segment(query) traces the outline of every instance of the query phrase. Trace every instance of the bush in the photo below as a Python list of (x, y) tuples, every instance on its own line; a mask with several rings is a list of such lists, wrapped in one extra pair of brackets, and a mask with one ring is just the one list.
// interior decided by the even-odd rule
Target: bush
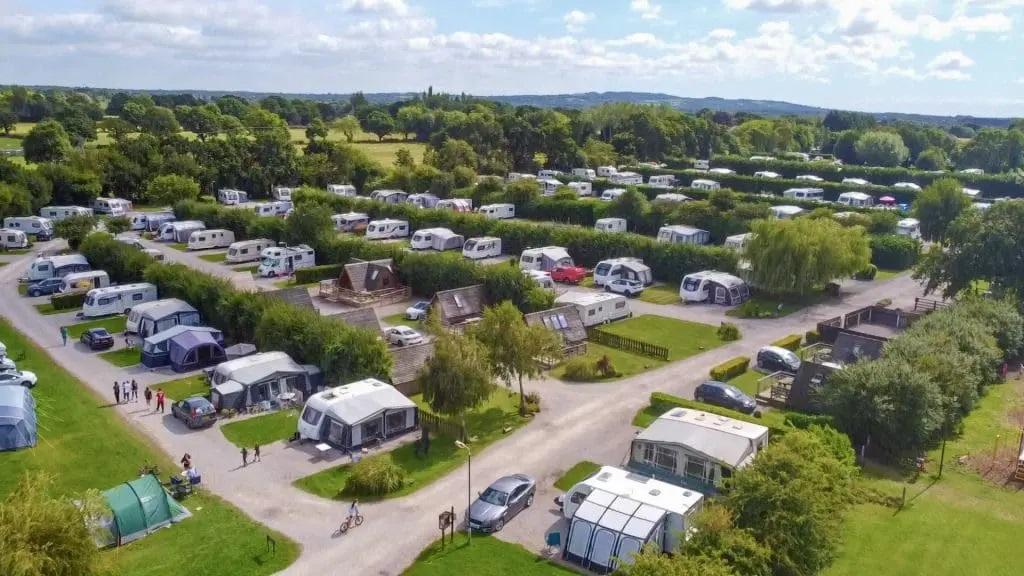
[(880, 268), (895, 270), (903, 270), (911, 267), (916, 264), (920, 256), (921, 244), (918, 240), (905, 236), (891, 234), (885, 235), (873, 236), (870, 241), (872, 252), (872, 263)]
[(729, 360), (711, 368), (710, 375), (713, 380), (726, 381), (745, 373), (749, 367), (750, 359), (744, 356), (740, 356)]
[(593, 381), (598, 379), (598, 371), (595, 364), (584, 357), (575, 357), (566, 362), (564, 368), (563, 377), (565, 380), (579, 382)]
[(304, 269), (296, 270), (294, 275), (296, 284), (305, 284), (330, 279), (338, 278), (344, 266), (343, 264), (331, 264), (329, 265), (322, 265)]
[(607, 355), (604, 355), (596, 361), (595, 366), (596, 371), (604, 378), (616, 377), (617, 373), (611, 360)]
[(51, 297), (51, 301), (52, 307), (56, 310), (66, 310), (79, 308), (83, 305), (87, 292), (70, 292), (72, 293), (56, 294)]
[(394, 463), (386, 456), (378, 456), (363, 459), (352, 466), (352, 470), (341, 492), (344, 496), (382, 496), (399, 490), (405, 485), (406, 479), (405, 471)]
[(795, 428), (802, 429), (808, 429), (813, 426), (832, 427), (833, 423), (832, 417), (825, 415), (816, 415), (794, 412), (789, 412), (786, 416), (784, 421), (789, 425)]
[(860, 280), (868, 281), (873, 280), (876, 276), (878, 271), (878, 267), (874, 264), (870, 264), (867, 268), (856, 273), (854, 276), (855, 279)]
[(535, 414), (541, 412), (541, 397), (539, 393), (535, 392), (528, 392), (525, 396), (525, 402), (528, 414)]
[(735, 341), (741, 339), (741, 334), (739, 328), (735, 324), (728, 322), (722, 322), (717, 330), (717, 335), (720, 340), (725, 341)]
[(752, 318), (756, 319), (763, 318), (769, 318), (775, 316), (775, 310), (768, 308), (764, 308), (757, 302), (753, 300), (747, 300), (734, 309), (737, 317), (742, 318)]
[(802, 337), (798, 334), (792, 334), (774, 342), (770, 345), (781, 347), (795, 352), (801, 347)]
[(810, 330), (805, 333), (804, 337), (805, 345), (811, 345), (817, 343), (821, 341), (821, 337), (819, 333), (815, 330)]

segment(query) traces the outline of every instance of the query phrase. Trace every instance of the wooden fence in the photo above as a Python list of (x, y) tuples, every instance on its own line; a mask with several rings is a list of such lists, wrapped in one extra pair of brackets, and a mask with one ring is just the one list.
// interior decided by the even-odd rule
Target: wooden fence
[(420, 427), (424, 429), (428, 429), (435, 435), (441, 435), (463, 440), (461, 427), (459, 424), (436, 415), (420, 410), (418, 416)]
[(665, 361), (668, 361), (669, 353), (668, 348), (639, 340), (601, 331), (595, 328), (587, 328), (588, 339), (592, 342)]

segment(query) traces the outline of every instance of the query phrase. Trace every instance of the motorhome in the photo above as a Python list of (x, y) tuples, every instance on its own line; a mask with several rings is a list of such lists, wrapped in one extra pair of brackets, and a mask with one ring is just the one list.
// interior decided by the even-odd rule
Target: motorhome
[(873, 203), (873, 198), (871, 195), (861, 192), (844, 192), (839, 195), (837, 200), (839, 204), (852, 207), (870, 207)]
[(966, 187), (962, 187), (962, 193), (967, 196), (971, 198), (977, 198), (980, 194), (980, 190)]
[(697, 190), (712, 191), (720, 189), (721, 185), (717, 182), (712, 180), (706, 179), (694, 179), (691, 183), (690, 187)]
[(588, 180), (593, 180), (597, 177), (597, 173), (593, 169), (583, 168), (575, 168), (572, 170), (572, 174), (574, 177), (581, 178)]
[(620, 188), (611, 188), (603, 191), (600, 199), (604, 201), (613, 201), (621, 196), (626, 193), (626, 189)]
[(556, 246), (548, 246), (539, 248), (529, 248), (522, 251), (519, 263), (519, 267), (524, 270), (534, 270), (549, 271), (558, 266), (573, 266), (573, 260), (565, 248)]
[(407, 221), (390, 219), (384, 219), (370, 221), (366, 228), (366, 232), (365, 236), (367, 240), (402, 238), (409, 236), (409, 225)]
[(93, 200), (93, 209), (96, 214), (104, 214), (116, 217), (126, 215), (133, 207), (132, 202), (126, 199), (116, 198), (99, 197)]
[(4, 228), (0, 228), (0, 248), (5, 249), (21, 249), (28, 248), (30, 244), (27, 234), (20, 230)]
[(409, 194), (407, 201), (411, 204), (424, 209), (434, 208), (438, 204), (439, 199), (436, 195), (428, 193)]
[(655, 202), (665, 202), (680, 203), (688, 201), (692, 199), (683, 194), (675, 193), (663, 193), (657, 195), (654, 199)]
[(251, 239), (232, 243), (228, 248), (225, 261), (232, 264), (256, 261), (260, 259), (262, 251), (267, 248), (275, 246), (274, 241), (267, 239)]
[(345, 232), (357, 232), (365, 230), (370, 221), (370, 217), (366, 213), (349, 212), (345, 213), (332, 215), (332, 222), (335, 230)]
[(564, 185), (561, 181), (553, 179), (538, 179), (537, 181), (541, 189), (542, 195), (549, 196), (554, 195), (558, 188)]
[(463, 198), (457, 198), (453, 199), (449, 199), (439, 200), (436, 204), (435, 208), (457, 212), (472, 212), (473, 209), (472, 200)]
[(464, 257), (475, 260), (501, 256), (501, 239), (494, 237), (480, 237), (468, 239), (463, 246), (462, 251)]
[(149, 283), (135, 283), (94, 289), (87, 292), (80, 315), (87, 318), (127, 313), (136, 305), (157, 300), (157, 287)]
[(897, 224), (896, 233), (899, 235), (907, 236), (918, 240), (921, 236), (919, 219), (911, 218), (906, 218), (898, 221)]
[(689, 226), (679, 225), (661, 226), (658, 232), (657, 241), (674, 244), (696, 244), (700, 245), (707, 244), (710, 240), (710, 232), (705, 230)]
[(235, 242), (234, 232), (224, 229), (207, 229), (193, 232), (190, 236), (188, 242), (188, 250), (197, 250), (228, 247)]
[(259, 217), (271, 217), (277, 215), (274, 205), (274, 203), (268, 202), (257, 202), (247, 205), (246, 207), (254, 212)]
[(546, 289), (551, 290), (555, 290), (555, 283), (550, 273), (537, 270), (522, 270), (522, 273), (540, 287)]
[(724, 247), (739, 252), (743, 251), (753, 236), (753, 233), (743, 233), (745, 234), (740, 234), (728, 236), (725, 240)]
[(584, 326), (588, 327), (630, 317), (632, 314), (626, 297), (621, 294), (585, 292), (566, 292), (555, 299), (555, 304), (570, 304), (577, 308)]
[(860, 178), (854, 178), (842, 178), (842, 184), (860, 186), (870, 186), (871, 184), (870, 182), (864, 179)]
[(187, 220), (185, 221), (177, 221), (167, 222), (161, 225), (159, 232), (159, 239), (163, 241), (182, 243), (187, 242), (192, 233), (199, 230), (205, 230), (206, 226), (203, 222), (196, 220)]
[(598, 177), (603, 178), (608, 178), (618, 173), (617, 167), (611, 166), (599, 166), (596, 171)]
[(756, 178), (775, 179), (781, 177), (778, 173), (771, 171), (756, 171), (753, 176)]
[(651, 269), (643, 263), (642, 259), (630, 257), (619, 257), (600, 261), (594, 269), (593, 280), (595, 286), (602, 286), (620, 278), (639, 281), (645, 285), (653, 284), (653, 275)]
[(595, 230), (603, 232), (615, 233), (626, 232), (627, 226), (627, 221), (622, 218), (612, 218), (610, 217), (597, 219), (594, 226)]
[(327, 191), (335, 196), (350, 197), (354, 197), (357, 195), (357, 191), (354, 185), (348, 184), (329, 184), (327, 187)]
[(291, 187), (277, 186), (272, 189), (272, 196), (275, 200), (282, 201), (292, 201), (292, 195), (296, 189)]
[(419, 250), (432, 249), (438, 251), (461, 249), (464, 243), (464, 237), (453, 232), (449, 229), (445, 228), (430, 228), (418, 230), (414, 233), (410, 242), (410, 248), (414, 250)]
[(104, 271), (98, 270), (96, 271), (76, 272), (64, 276), (62, 284), (60, 288), (60, 292), (85, 291), (95, 288), (102, 288), (110, 286), (110, 282), (109, 275)]
[(750, 294), (748, 284), (738, 277), (724, 272), (709, 270), (688, 274), (681, 280), (679, 295), (685, 302), (706, 302), (724, 305), (737, 305), (749, 299)]
[(5, 217), (3, 223), (3, 228), (8, 229), (21, 231), (27, 235), (34, 236), (41, 240), (48, 240), (53, 237), (54, 231), (53, 223), (50, 219), (37, 216), (23, 216)]
[(285, 246), (266, 248), (261, 253), (260, 264), (256, 273), (261, 277), (272, 277), (287, 276), (293, 274), (296, 270), (315, 267), (315, 254), (313, 249), (306, 244), (294, 246)]
[(770, 211), (775, 218), (782, 219), (791, 219), (801, 214), (804, 210), (798, 206), (788, 205), (779, 205), (775, 206), (771, 206)]
[(582, 197), (587, 196), (591, 196), (593, 193), (592, 183), (588, 181), (575, 181), (567, 183), (567, 186), (575, 191), (578, 196)]
[(539, 179), (556, 179), (564, 175), (563, 171), (551, 169), (543, 169), (538, 172), (537, 177)]
[(222, 204), (227, 205), (234, 205), (243, 204), (248, 201), (248, 195), (246, 192), (239, 190), (227, 188), (217, 190), (217, 201)]
[(408, 194), (402, 190), (382, 189), (373, 191), (370, 195), (371, 199), (389, 204), (401, 204), (406, 202)]
[(700, 170), (707, 171), (710, 167), (710, 161), (706, 159), (698, 159), (693, 161), (693, 168), (696, 170)]
[(510, 219), (515, 217), (515, 205), (510, 203), (501, 203), (499, 204), (492, 204), (484, 205), (479, 208), (478, 212), (483, 215), (488, 219), (496, 220), (501, 219)]
[(89, 271), (91, 267), (85, 257), (79, 254), (71, 254), (72, 255), (48, 256), (38, 257), (31, 263), (25, 279), (29, 283), (50, 278), (62, 278), (70, 273)]
[(93, 216), (93, 210), (89, 208), (77, 206), (48, 206), (40, 209), (40, 216), (55, 222), (74, 216)]
[(174, 221), (176, 219), (173, 213), (168, 213), (161, 212), (159, 213), (148, 213), (146, 219), (146, 230), (150, 232), (158, 232), (161, 226), (165, 223)]
[(676, 184), (676, 177), (673, 175), (651, 175), (648, 181), (648, 186), (658, 188), (673, 188)]
[(822, 202), (824, 199), (824, 190), (820, 188), (789, 188), (782, 193), (784, 197), (796, 200), (807, 201)]
[(617, 185), (639, 185), (643, 184), (643, 178), (639, 173), (626, 171), (627, 172), (618, 172), (608, 178), (610, 182)]

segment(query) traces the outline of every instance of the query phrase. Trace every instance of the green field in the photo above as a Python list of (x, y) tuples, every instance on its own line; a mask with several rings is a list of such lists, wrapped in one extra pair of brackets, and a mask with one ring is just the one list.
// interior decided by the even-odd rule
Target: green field
[[(608, 357), (617, 374), (614, 378), (604, 379), (600, 381), (612, 381), (632, 376), (665, 365), (665, 361), (620, 350), (591, 342), (587, 342), (587, 354), (581, 356), (589, 362), (596, 362), (604, 356)], [(565, 361), (551, 371), (551, 376), (562, 380), (565, 372)]]
[(443, 548), (440, 542), (433, 543), (420, 554), (412, 566), (403, 572), (403, 576), (448, 576), (461, 575), (484, 576), (570, 576), (578, 573), (535, 555), (521, 546), (505, 542), (491, 536), (473, 536), (471, 544), (461, 532), (456, 537), (454, 543), (447, 543)]
[(669, 362), (683, 359), (724, 344), (717, 336), (717, 327), (705, 324), (653, 315), (641, 315), (633, 318), (612, 323), (601, 328), (602, 331), (666, 347), (669, 349)]
[(563, 491), (567, 491), (581, 481), (587, 478), (600, 469), (601, 465), (588, 461), (580, 461), (562, 475), (559, 479), (555, 481), (554, 486)]
[(158, 388), (163, 389), (167, 398), (173, 400), (180, 400), (195, 395), (207, 396), (211, 390), (205, 376), (201, 374), (195, 376), (191, 376), (159, 384), (151, 387), (155, 394)]
[(392, 167), (398, 151), (403, 148), (409, 150), (416, 162), (421, 163), (426, 149), (426, 145), (422, 143), (410, 142), (385, 142), (381, 143), (369, 142), (358, 142), (352, 145), (362, 151), (372, 160), (376, 162), (383, 167), (388, 168)]
[(112, 335), (124, 332), (126, 323), (127, 317), (122, 314), (117, 316), (107, 317), (89, 321), (68, 325), (69, 341), (78, 339), (82, 333), (91, 328), (104, 328)]
[(19, 138), (15, 138), (3, 136), (0, 136), (0, 150), (7, 149), (17, 149), (22, 148), (22, 140)]
[(123, 349), (107, 351), (99, 354), (104, 360), (118, 367), (124, 367), (133, 366), (140, 363), (140, 349)]
[(638, 300), (654, 304), (668, 305), (680, 303), (679, 288), (669, 285), (660, 284), (647, 287), (637, 298)]
[(748, 370), (748, 371), (728, 381), (728, 383), (738, 388), (752, 397), (756, 396), (757, 392), (757, 382), (766, 375), (764, 375), (754, 370)]
[(199, 255), (199, 258), (206, 261), (216, 263), (223, 262), (227, 256), (227, 252), (220, 252), (222, 253), (203, 254)]
[(262, 446), (282, 441), (292, 436), (297, 431), (297, 421), (299, 413), (297, 409), (288, 409), (244, 419), (240, 419), (222, 426), (221, 430), (227, 440), (239, 447), (246, 447), (251, 448), (257, 444)]
[[(41, 383), (33, 391), (37, 404), (39, 439), (35, 448), (3, 453), (0, 469), (0, 497), (6, 497), (26, 471), (52, 474), (55, 490), (62, 494), (75, 495), (89, 489), (104, 490), (136, 477), (140, 467), (147, 463), (155, 464), (165, 471), (177, 469), (168, 456), (153, 448), (151, 443), (108, 408), (109, 399), (98, 397), (61, 368), (41, 349), (32, 344), (0, 318), (0, 340), (7, 344), (10, 356), (19, 358), (18, 365), (37, 373)], [(252, 521), (234, 507), (203, 490), (183, 501), (193, 517), (124, 547), (104, 552), (103, 557), (111, 564), (109, 573), (127, 576), (161, 576), (180, 572), (219, 576), (266, 575), (278, 572), (293, 562), (300, 551), (295, 543)], [(265, 553), (265, 537), (272, 533), (277, 541), (277, 555)]]

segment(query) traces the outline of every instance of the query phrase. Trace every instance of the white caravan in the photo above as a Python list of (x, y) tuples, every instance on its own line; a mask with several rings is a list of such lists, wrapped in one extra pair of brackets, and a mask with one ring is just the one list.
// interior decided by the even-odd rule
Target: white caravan
[(525, 270), (534, 270), (549, 271), (558, 266), (573, 266), (573, 260), (565, 248), (556, 246), (548, 246), (539, 248), (528, 248), (521, 253), (519, 264), (520, 269)]
[(247, 208), (252, 210), (258, 217), (271, 217), (277, 215), (274, 204), (270, 202), (256, 202), (258, 203), (253, 203), (246, 206)]
[(512, 182), (520, 180), (537, 180), (536, 176), (532, 174), (527, 174), (521, 173), (511, 172), (508, 174), (507, 181)]
[(754, 155), (749, 158), (750, 161), (757, 161), (766, 162), (775, 160), (775, 158), (771, 156)]
[(707, 171), (709, 174), (728, 175), (734, 175), (735, 171), (731, 169), (727, 168), (719, 167), (715, 167), (717, 168), (712, 168)]
[(494, 237), (481, 237), (477, 238), (472, 238), (466, 241), (462, 249), (462, 253), (464, 257), (475, 260), (501, 256), (501, 239)]
[(188, 242), (188, 250), (197, 250), (228, 247), (235, 242), (235, 236), (233, 231), (222, 229), (208, 229), (193, 232), (190, 236)]
[(710, 240), (710, 232), (705, 230), (689, 226), (681, 225), (670, 225), (661, 227), (658, 232), (657, 241), (672, 244), (695, 244), (700, 245), (707, 244)]
[(676, 177), (673, 175), (651, 175), (648, 181), (648, 186), (658, 188), (673, 188), (676, 184)]
[(327, 187), (327, 191), (335, 196), (348, 197), (354, 197), (357, 195), (357, 191), (353, 184), (329, 184)]
[(335, 230), (343, 232), (354, 232), (365, 229), (371, 220), (366, 213), (349, 212), (349, 213), (338, 214), (332, 215), (332, 222)]
[(185, 221), (176, 221), (164, 223), (161, 227), (159, 233), (159, 239), (163, 241), (182, 243), (186, 243), (193, 232), (206, 229), (205, 223), (197, 220), (187, 220)]
[(564, 185), (561, 181), (553, 179), (538, 179), (537, 181), (541, 188), (542, 195), (547, 196), (554, 195), (558, 188)]
[(916, 191), (920, 191), (922, 187), (915, 183), (909, 182), (898, 182), (892, 185), (894, 188), (915, 190)]
[(973, 199), (981, 195), (980, 190), (966, 187), (962, 187), (962, 193)]
[(682, 194), (676, 193), (663, 193), (657, 195), (654, 199), (655, 202), (662, 202), (683, 203), (692, 199), (687, 196)]
[(598, 177), (604, 178), (608, 178), (618, 173), (617, 167), (611, 166), (599, 166), (596, 171)]
[(626, 232), (627, 226), (627, 221), (622, 218), (616, 218), (610, 217), (597, 219), (594, 226), (595, 230), (603, 232), (615, 233)]
[(436, 203), (435, 208), (457, 212), (472, 212), (473, 209), (472, 200), (463, 198), (457, 198), (453, 199), (448, 199), (440, 200)]
[(47, 240), (53, 237), (54, 231), (53, 223), (50, 219), (37, 216), (30, 216), (16, 217), (5, 217), (3, 223), (3, 228), (24, 232), (27, 235), (32, 235), (41, 240)]
[(272, 190), (272, 196), (275, 200), (282, 201), (292, 201), (292, 195), (296, 189), (291, 187), (276, 186)]
[(574, 190), (579, 197), (590, 196), (593, 194), (592, 183), (588, 181), (575, 181), (568, 183), (568, 187)]
[(64, 276), (60, 291), (63, 292), (90, 290), (96, 288), (102, 288), (110, 286), (110, 282), (109, 275), (103, 270), (72, 273)]
[(864, 179), (860, 178), (842, 178), (842, 184), (860, 186), (870, 186), (871, 184), (870, 182)]
[(679, 292), (680, 297), (687, 302), (705, 302), (723, 305), (735, 305), (741, 303), (749, 298), (749, 286), (739, 277), (723, 272), (709, 270), (688, 274), (682, 279)]
[(696, 179), (691, 182), (690, 187), (697, 190), (712, 191), (720, 189), (721, 185), (717, 182), (712, 180), (706, 179)]
[(771, 171), (757, 171), (752, 175), (756, 178), (772, 179), (776, 179), (780, 177), (778, 173)]
[(93, 216), (93, 210), (89, 208), (77, 206), (47, 206), (40, 209), (40, 216), (55, 222), (74, 216)]
[(293, 274), (296, 270), (308, 268), (315, 266), (315, 254), (313, 249), (304, 244), (290, 247), (285, 246), (266, 248), (261, 254), (260, 263), (257, 272), (260, 277), (272, 277), (287, 276)]
[(173, 213), (167, 212), (161, 212), (159, 213), (150, 213), (146, 215), (146, 230), (150, 232), (158, 232), (164, 223), (175, 221), (176, 219)]
[(753, 233), (746, 233), (742, 234), (732, 235), (726, 238), (723, 246), (738, 252), (742, 252), (746, 247), (753, 235)]
[(896, 232), (899, 235), (907, 236), (918, 240), (921, 237), (919, 220), (912, 218), (906, 218), (898, 221)]
[(626, 193), (626, 189), (620, 188), (611, 188), (603, 191), (601, 195), (600, 199), (604, 201), (613, 201), (617, 199), (621, 196)]
[(804, 174), (806, 175), (799, 175), (795, 177), (796, 180), (805, 181), (818, 182), (822, 182), (825, 180), (819, 176), (815, 175), (810, 175)]
[(510, 219), (515, 217), (515, 205), (510, 203), (500, 203), (498, 204), (490, 204), (481, 206), (478, 211), (488, 219), (496, 220), (505, 219)]
[(838, 197), (838, 203), (846, 206), (855, 207), (868, 207), (872, 206), (874, 198), (870, 195), (862, 192), (843, 192)]
[(595, 286), (603, 286), (610, 282), (621, 278), (639, 281), (645, 285), (653, 284), (653, 275), (651, 269), (643, 263), (642, 259), (631, 257), (623, 257), (603, 260), (598, 263), (594, 270), (593, 278)]
[(85, 257), (79, 254), (70, 254), (72, 255), (50, 256), (38, 257), (31, 263), (25, 279), (28, 283), (50, 278), (63, 277), (71, 273), (89, 271), (91, 267)]
[(428, 193), (419, 193), (417, 194), (408, 195), (408, 202), (420, 208), (427, 209), (436, 207), (440, 199), (436, 195)]
[(790, 188), (783, 192), (783, 197), (804, 201), (809, 201), (820, 202), (824, 201), (824, 190), (820, 188)]
[(293, 203), (290, 201), (279, 200), (281, 201), (272, 201), (270, 204), (274, 211), (274, 215), (283, 216), (287, 216), (293, 208)]
[(29, 236), (22, 231), (13, 229), (3, 228), (0, 231), (0, 248), (7, 249), (21, 249), (26, 248), (30, 245), (28, 237)]
[(555, 304), (571, 304), (578, 310), (584, 326), (588, 327), (632, 316), (628, 301), (625, 296), (612, 293), (574, 292), (568, 292), (559, 296), (555, 300)]
[(556, 179), (559, 177), (564, 176), (563, 172), (559, 170), (549, 169), (543, 169), (538, 172), (537, 177), (539, 179)]
[(132, 203), (126, 199), (99, 197), (93, 200), (93, 209), (96, 214), (104, 214), (116, 217), (125, 215), (132, 210)]
[(373, 191), (370, 195), (370, 199), (390, 204), (401, 204), (406, 202), (408, 194), (402, 190), (384, 189)]
[(801, 214), (804, 210), (798, 206), (788, 205), (779, 205), (775, 206), (771, 206), (770, 211), (775, 218), (782, 219), (791, 219)]
[(232, 243), (228, 248), (225, 261), (232, 264), (256, 261), (260, 259), (263, 250), (275, 246), (274, 241), (267, 239), (251, 239)]
[(445, 228), (430, 228), (418, 230), (414, 233), (410, 242), (410, 248), (414, 250), (420, 250), (431, 249), (439, 251), (461, 249), (464, 243), (464, 237), (453, 232), (449, 229)]
[[(170, 216), (170, 219), (173, 219), (173, 214), (163, 213), (156, 213), (136, 212), (129, 215), (129, 229), (133, 231), (143, 231), (149, 229), (150, 218), (154, 216)], [(165, 218), (163, 221), (167, 221)]]
[(136, 305), (157, 300), (157, 287), (149, 283), (136, 283), (102, 288), (96, 288), (88, 291), (80, 315), (87, 318), (93, 317), (127, 313)]
[(404, 238), (409, 236), (409, 225), (407, 221), (390, 219), (372, 220), (367, 226), (365, 236), (367, 240), (382, 239)]
[(707, 159), (698, 159), (693, 161), (693, 169), (698, 170), (707, 171), (710, 167), (710, 161)]
[(611, 183), (619, 185), (639, 185), (643, 184), (643, 177), (639, 174), (635, 172), (628, 172), (619, 172), (609, 177)]
[(572, 171), (572, 175), (575, 177), (582, 178), (588, 180), (594, 180), (597, 176), (595, 170), (586, 168), (574, 168)]
[(227, 205), (234, 205), (243, 204), (248, 201), (248, 195), (246, 192), (239, 190), (227, 188), (217, 190), (217, 201), (222, 204)]
[(982, 169), (978, 168), (968, 168), (959, 170), (959, 173), (963, 174), (978, 175), (982, 175), (986, 172)]

